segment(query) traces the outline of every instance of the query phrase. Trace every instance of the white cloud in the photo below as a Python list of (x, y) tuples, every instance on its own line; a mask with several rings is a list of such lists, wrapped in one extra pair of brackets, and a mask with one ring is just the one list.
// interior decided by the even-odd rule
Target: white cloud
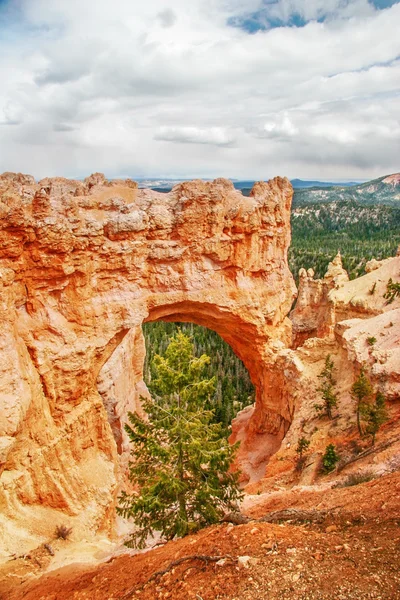
[(177, 17), (173, 10), (167, 8), (157, 13), (157, 18), (159, 19), (162, 26), (167, 28), (168, 27), (172, 27), (176, 21)]
[(220, 127), (203, 128), (193, 127), (161, 127), (154, 137), (157, 140), (181, 143), (206, 144), (220, 146), (225, 146), (230, 145), (235, 142), (235, 138), (232, 134)]
[[(278, 174), (305, 177), (367, 177), (398, 170), (400, 115), (400, 41), (398, 30), (400, 3), (380, 12), (365, 0), (280, 0), (267, 6), (260, 0), (154, 0), (142, 3), (125, 0), (86, 0), (22, 0), (12, 22), (2, 23), (9, 33), (0, 44), (1, 60), (0, 121), (0, 170), (28, 171), (39, 177), (52, 174), (85, 175), (94, 170), (103, 170), (110, 176), (125, 173), (136, 175), (267, 177)], [(229, 25), (227, 20), (261, 10), (260, 17), (288, 22), (294, 13), (310, 23), (303, 27), (281, 27), (251, 34)], [(325, 18), (324, 24), (311, 20)]]
[(271, 120), (267, 120), (259, 130), (259, 135), (262, 137), (272, 138), (277, 137), (286, 138), (290, 138), (299, 134), (299, 130), (294, 124), (291, 120), (286, 110), (283, 114), (278, 114)]

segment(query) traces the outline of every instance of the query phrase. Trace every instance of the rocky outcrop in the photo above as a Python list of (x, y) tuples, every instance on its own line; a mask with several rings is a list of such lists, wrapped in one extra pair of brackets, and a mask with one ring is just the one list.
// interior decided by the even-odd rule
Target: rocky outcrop
[(349, 281), (348, 274), (343, 268), (339, 253), (330, 264), (324, 278), (315, 280), (313, 270), (300, 269), (298, 297), (295, 307), (290, 314), (293, 327), (293, 347), (297, 347), (303, 344), (308, 338), (315, 337), (321, 338), (333, 334), (335, 325), (341, 321), (353, 318), (366, 318), (386, 312), (400, 305), (400, 299), (396, 299), (394, 303), (388, 304), (384, 296), (389, 279), (398, 281), (400, 270), (400, 255), (380, 261), (371, 260), (367, 265), (367, 274), (359, 278)]
[(343, 267), (340, 252), (339, 252), (333, 261), (329, 263), (327, 271), (323, 279), (314, 280), (314, 269), (309, 269), (306, 271), (303, 267), (299, 272), (299, 285), (298, 296), (295, 307), (290, 315), (291, 320), (293, 324), (293, 346), (297, 347), (310, 337), (323, 337), (330, 334), (335, 320), (334, 313), (334, 309), (329, 296), (330, 292), (343, 286), (349, 279), (348, 275)]
[(364, 365), (368, 370), (372, 381), (385, 395), (387, 399), (396, 401), (400, 399), (400, 307), (367, 319), (352, 319), (340, 322), (335, 329), (336, 337), (341, 345), (346, 351), (349, 361), (358, 366)]
[[(400, 410), (400, 296), (389, 302), (384, 297), (389, 279), (400, 282), (400, 255), (385, 260), (362, 277), (351, 281), (342, 272), (337, 258), (335, 268), (329, 268), (328, 273), (339, 275), (341, 279), (333, 285), (328, 280), (314, 280), (311, 273), (302, 275), (297, 304), (291, 315), (293, 321), (294, 339), (298, 341), (294, 349), (282, 349), (275, 354), (275, 362), (286, 375), (284, 389), (294, 411), (290, 428), (283, 439), (278, 451), (270, 454), (263, 482), (249, 487), (247, 491), (263, 488), (273, 489), (274, 482), (307, 485), (312, 484), (318, 476), (321, 457), (328, 443), (333, 443), (349, 458), (352, 449), (368, 444), (368, 440), (360, 439), (356, 425), (356, 404), (350, 390), (363, 366), (375, 392), (380, 390), (386, 397), (389, 419), (378, 436), (383, 449), (379, 473), (389, 472), (393, 465), (398, 465), (398, 442)], [(321, 403), (320, 381), (318, 377), (321, 373), (328, 353), (334, 362), (335, 391), (339, 399), (332, 422), (326, 417), (319, 417), (314, 405)], [(293, 477), (293, 470), (297, 460), (296, 447), (300, 437), (305, 437), (310, 443), (304, 470)]]
[(290, 423), (292, 409), (282, 377), (272, 379), (278, 349), (289, 345), (292, 329), (287, 317), (296, 290), (287, 263), (292, 188), (287, 179), (277, 178), (267, 183), (257, 183), (247, 199), (226, 180), (186, 182), (175, 187), (168, 195), (140, 189), (130, 180), (109, 182), (100, 174), (94, 174), (82, 182), (56, 178), (35, 182), (31, 176), (7, 173), (0, 177), (0, 497), (1, 542), (5, 553), (33, 545), (48, 536), (61, 521), (73, 527), (76, 536), (87, 537), (100, 531), (111, 534), (122, 453), (126, 448), (123, 430), (127, 410), (138, 408), (138, 397), (142, 393), (141, 370), (144, 349), (138, 328), (144, 320), (189, 320), (216, 330), (232, 347), (248, 368), (257, 392), (256, 406), (245, 433), (283, 436)]

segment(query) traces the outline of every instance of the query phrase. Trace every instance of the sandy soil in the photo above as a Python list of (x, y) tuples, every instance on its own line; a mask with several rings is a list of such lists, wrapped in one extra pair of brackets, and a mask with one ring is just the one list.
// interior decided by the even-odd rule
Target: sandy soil
[[(117, 556), (100, 565), (69, 565), (33, 580), (24, 581), (23, 565), (36, 558), (14, 560), (12, 572), (9, 563), (0, 570), (0, 600), (113, 600), (144, 599), (202, 600), (227, 599), (231, 600), (278, 599), (297, 600), (400, 599), (400, 473), (397, 472), (363, 484), (347, 488), (313, 490), (305, 488), (269, 495), (252, 496), (247, 499), (247, 512), (254, 520), (244, 525), (224, 524), (208, 528), (198, 533), (135, 556), (128, 554)], [(324, 517), (320, 523), (269, 523), (256, 521), (273, 511), (291, 508), (323, 513)], [(171, 567), (172, 562), (190, 556), (212, 557), (208, 559), (191, 558)], [(154, 575), (166, 569), (166, 574)]]

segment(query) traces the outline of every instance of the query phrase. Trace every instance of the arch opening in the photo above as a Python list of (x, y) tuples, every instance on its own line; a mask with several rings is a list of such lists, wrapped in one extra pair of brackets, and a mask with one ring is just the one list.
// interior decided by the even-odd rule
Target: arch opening
[(196, 356), (207, 355), (211, 358), (204, 371), (204, 378), (211, 379), (214, 375), (216, 379), (216, 391), (206, 404), (206, 408), (214, 410), (215, 416), (215, 421), (220, 422), (228, 431), (232, 421), (241, 410), (255, 403), (255, 389), (252, 383), (248, 372), (242, 361), (238, 358), (229, 345), (214, 331), (206, 327), (192, 323), (180, 322), (155, 321), (144, 323), (143, 332), (145, 340), (146, 352), (143, 374), (146, 385), (150, 385), (153, 374), (152, 362), (155, 354), (164, 354), (172, 337), (179, 329), (191, 338)]
[(267, 350), (265, 331), (261, 335), (256, 323), (243, 319), (233, 311), (212, 304), (188, 301), (150, 306), (141, 323), (129, 329), (102, 367), (97, 379), (97, 388), (103, 400), (116, 444), (122, 473), (126, 472), (130, 449), (124, 428), (129, 412), (143, 413), (141, 397), (149, 394), (146, 384), (146, 370), (149, 362), (146, 358), (145, 337), (142, 330), (153, 326), (174, 327), (173, 323), (188, 328), (202, 327), (209, 331), (211, 336), (217, 336), (242, 366), (236, 369), (246, 376), (247, 382), (244, 387), (249, 393), (238, 400), (237, 391), (232, 389), (225, 408), (222, 396), (224, 383), (220, 381), (220, 400), (219, 407), (224, 413), (225, 425), (232, 424), (230, 442), (241, 441), (236, 463), (242, 472), (242, 484), (255, 482), (263, 476), (270, 458), (278, 450), (290, 423), (274, 406), (276, 400), (273, 396), (267, 405), (275, 379), (282, 388), (282, 382), (279, 377), (274, 375), (273, 368), (265, 369), (265, 358)]

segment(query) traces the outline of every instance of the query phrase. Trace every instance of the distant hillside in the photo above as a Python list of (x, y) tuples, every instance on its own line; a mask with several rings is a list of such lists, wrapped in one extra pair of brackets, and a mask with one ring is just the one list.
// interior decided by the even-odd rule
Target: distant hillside
[(379, 204), (400, 207), (400, 173), (398, 173), (363, 183), (350, 186), (333, 186), (329, 187), (321, 186), (317, 186), (309, 188), (295, 189), (293, 207), (314, 203), (328, 203), (336, 201), (355, 201), (365, 205), (374, 205)]
[(293, 207), (291, 220), (292, 228), (292, 242), (289, 252), (289, 265), (296, 280), (300, 268), (314, 268), (317, 277), (323, 276), (329, 263), (339, 249), (342, 253), (343, 263), (351, 278), (364, 274), (366, 262), (372, 258), (381, 259), (395, 254), (400, 241), (400, 202), (395, 206), (388, 206), (383, 203), (373, 203), (362, 202), (358, 196), (356, 200), (340, 200), (299, 204)]
[[(343, 182), (337, 183), (308, 180), (294, 179), (290, 181), (292, 185), (295, 190), (299, 189), (316, 188), (329, 188), (335, 186), (340, 188), (357, 185), (357, 182)], [(234, 187), (239, 190), (241, 190), (244, 195), (248, 196), (255, 182), (254, 180), (233, 180)]]
[[(355, 182), (335, 184), (330, 182), (311, 181), (296, 179), (291, 180), (294, 190), (294, 194), (293, 207), (310, 204), (321, 203), (327, 203), (341, 201), (356, 201), (362, 204), (368, 205), (381, 204), (391, 206), (400, 206), (400, 173), (398, 173), (362, 183), (353, 183)], [(244, 195), (249, 195), (255, 181), (234, 181), (235, 188), (241, 190)]]
[(341, 187), (345, 187), (354, 186), (358, 184), (358, 182), (330, 182), (312, 181), (297, 179), (292, 179), (291, 182), (294, 189), (308, 188), (319, 187), (324, 187), (322, 188), (337, 186)]

